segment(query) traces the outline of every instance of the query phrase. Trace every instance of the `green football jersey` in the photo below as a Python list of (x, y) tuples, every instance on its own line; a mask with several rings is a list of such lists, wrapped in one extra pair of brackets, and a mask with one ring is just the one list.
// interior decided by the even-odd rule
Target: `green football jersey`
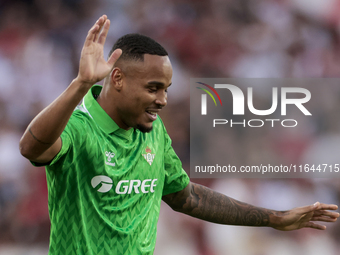
[(82, 105), (76, 108), (61, 136), (62, 142), (61, 150), (46, 168), (49, 197), (49, 209), (51, 224), (50, 249), (49, 255), (65, 255), (144, 254), (152, 254), (155, 247), (157, 224), (162, 196), (182, 190), (189, 184), (189, 178), (183, 169), (180, 161), (171, 146), (171, 141), (160, 118), (153, 122), (153, 130), (149, 133), (143, 133), (136, 129), (123, 130), (111, 119), (95, 100), (95, 95), (100, 94), (101, 86), (95, 85), (84, 98)]

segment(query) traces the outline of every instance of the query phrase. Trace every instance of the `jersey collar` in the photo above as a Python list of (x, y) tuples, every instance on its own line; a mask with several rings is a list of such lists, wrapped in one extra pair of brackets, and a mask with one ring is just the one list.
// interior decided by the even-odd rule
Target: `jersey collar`
[(126, 130), (119, 128), (119, 127), (114, 121), (103, 109), (98, 103), (95, 98), (95, 95), (99, 95), (101, 91), (102, 87), (101, 85), (94, 85), (88, 92), (85, 96), (82, 104), (92, 119), (108, 134), (112, 133), (116, 133), (127, 138), (129, 138), (133, 132), (133, 128)]

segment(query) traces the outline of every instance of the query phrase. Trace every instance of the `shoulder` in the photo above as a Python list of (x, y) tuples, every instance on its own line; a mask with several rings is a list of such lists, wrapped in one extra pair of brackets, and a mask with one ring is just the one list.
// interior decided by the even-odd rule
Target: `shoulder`
[(91, 117), (82, 107), (78, 106), (77, 106), (73, 112), (65, 128), (63, 133), (66, 133), (72, 136), (79, 136), (75, 134), (86, 134), (89, 130), (87, 129), (93, 129), (94, 123), (93, 119)]
[(83, 106), (80, 105), (76, 107), (71, 116), (69, 122), (74, 123), (82, 123), (82, 124), (86, 122), (91, 122), (92, 118), (92, 116), (90, 114)]

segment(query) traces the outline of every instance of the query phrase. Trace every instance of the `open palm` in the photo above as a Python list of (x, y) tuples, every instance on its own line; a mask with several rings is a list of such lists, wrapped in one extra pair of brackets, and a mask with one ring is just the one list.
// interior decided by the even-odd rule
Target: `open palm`
[(294, 230), (302, 228), (312, 228), (322, 230), (326, 229), (326, 226), (314, 222), (316, 221), (329, 222), (335, 222), (339, 216), (339, 213), (335, 212), (327, 211), (330, 210), (335, 210), (338, 208), (336, 205), (332, 205), (316, 202), (314, 205), (299, 207), (293, 209), (282, 213), (281, 219), (276, 226), (272, 226), (276, 229), (285, 231)]
[(106, 39), (110, 25), (110, 22), (106, 15), (100, 17), (89, 31), (84, 44), (81, 54), (78, 77), (77, 78), (81, 81), (85, 83), (94, 84), (99, 81), (105, 78), (110, 72), (113, 68), (114, 64), (120, 56), (122, 52), (120, 49), (115, 50), (111, 55), (107, 62), (105, 59), (103, 52)]

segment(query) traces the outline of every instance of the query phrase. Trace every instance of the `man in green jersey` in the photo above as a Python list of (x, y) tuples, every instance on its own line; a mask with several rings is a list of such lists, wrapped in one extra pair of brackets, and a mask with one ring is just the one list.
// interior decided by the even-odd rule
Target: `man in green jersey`
[[(200, 185), (190, 182), (171, 146), (171, 141), (157, 113), (167, 104), (167, 89), (171, 85), (172, 73), (171, 63), (164, 48), (150, 38), (134, 34), (124, 36), (117, 41), (107, 62), (103, 56), (103, 46), (111, 23), (104, 14), (89, 31), (82, 50), (78, 75), (58, 98), (35, 117), (26, 130), (20, 142), (21, 153), (36, 165), (46, 165), (49, 196), (49, 210), (51, 221), (50, 254), (153, 254), (156, 238), (156, 227), (162, 198), (174, 210), (208, 221), (223, 224), (250, 226), (268, 226), (280, 230), (292, 230), (308, 227), (322, 230), (326, 227), (313, 221), (335, 222), (340, 214), (327, 210), (336, 210), (338, 206), (319, 203), (286, 211), (276, 211), (257, 207), (237, 201)], [(93, 84), (105, 78), (103, 87)], [(82, 97), (84, 99), (81, 105), (77, 106)]]

